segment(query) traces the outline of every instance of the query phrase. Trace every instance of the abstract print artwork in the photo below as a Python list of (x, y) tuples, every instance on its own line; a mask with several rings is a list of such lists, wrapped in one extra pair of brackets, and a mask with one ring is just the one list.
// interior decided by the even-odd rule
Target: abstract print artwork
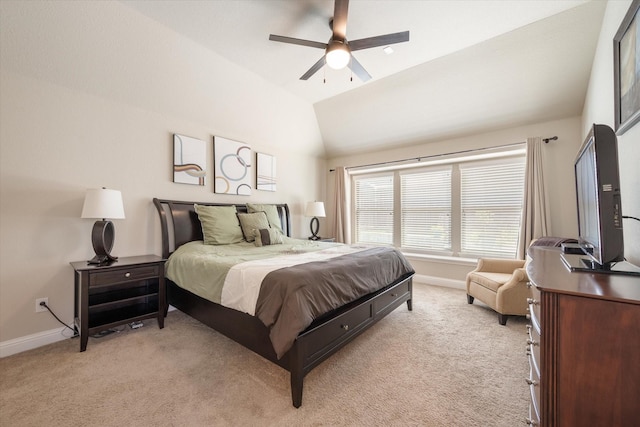
[(251, 149), (249, 145), (221, 137), (214, 137), (214, 163), (215, 167), (214, 180), (214, 193), (245, 195), (251, 195)]
[(256, 190), (276, 191), (276, 158), (270, 155), (261, 153), (257, 153), (256, 156), (257, 169), (256, 176)]
[(176, 183), (183, 183), (204, 186), (206, 173), (206, 143), (204, 141), (186, 136), (174, 134), (174, 163), (173, 170), (174, 176), (173, 181)]

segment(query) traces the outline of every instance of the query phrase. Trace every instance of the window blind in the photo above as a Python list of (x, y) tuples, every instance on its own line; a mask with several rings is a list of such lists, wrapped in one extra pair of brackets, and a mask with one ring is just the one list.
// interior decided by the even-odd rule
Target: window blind
[(521, 157), (499, 161), (477, 162), (460, 165), (461, 193), (461, 252), (467, 256), (476, 256), (514, 258), (516, 254), (521, 215), (524, 185), (525, 160)]
[(451, 175), (452, 167), (447, 168), (401, 174), (401, 247), (406, 248), (441, 251), (451, 251)]
[(393, 244), (394, 211), (393, 174), (382, 176), (359, 178), (355, 180), (355, 211), (356, 233), (356, 242), (367, 243)]

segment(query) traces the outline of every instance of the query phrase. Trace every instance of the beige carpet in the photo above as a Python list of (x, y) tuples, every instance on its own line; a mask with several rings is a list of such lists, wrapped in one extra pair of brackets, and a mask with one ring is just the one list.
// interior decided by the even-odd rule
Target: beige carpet
[(312, 426), (336, 425), (511, 426), (522, 424), (527, 414), (528, 391), (524, 379), (529, 374), (525, 351), (525, 318), (510, 318), (506, 327), (500, 326), (495, 313), (480, 303), (468, 306), (464, 291), (416, 284), (414, 288), (414, 311), (408, 312), (405, 304), (305, 377), (302, 408), (296, 409), (291, 405), (288, 373), (180, 312), (170, 312), (163, 329), (159, 330), (155, 321), (146, 321), (144, 328), (126, 331), (99, 339), (90, 338), (86, 353), (79, 353), (79, 340), (71, 339), (1, 359), (0, 424), (7, 426), (213, 426), (221, 425)]

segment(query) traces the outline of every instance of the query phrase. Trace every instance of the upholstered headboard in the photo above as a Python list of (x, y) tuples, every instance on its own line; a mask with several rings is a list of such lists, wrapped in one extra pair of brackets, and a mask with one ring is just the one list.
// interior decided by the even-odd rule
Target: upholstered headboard
[[(232, 204), (201, 202), (166, 200), (154, 198), (153, 202), (159, 214), (161, 227), (162, 239), (162, 254), (163, 258), (167, 258), (173, 251), (182, 245), (191, 241), (199, 240), (203, 240), (202, 228), (193, 204), (212, 206), (235, 206), (238, 213), (247, 213), (247, 208), (245, 204)], [(281, 221), (282, 228), (287, 236), (291, 237), (291, 221), (289, 209), (287, 204), (275, 204)]]

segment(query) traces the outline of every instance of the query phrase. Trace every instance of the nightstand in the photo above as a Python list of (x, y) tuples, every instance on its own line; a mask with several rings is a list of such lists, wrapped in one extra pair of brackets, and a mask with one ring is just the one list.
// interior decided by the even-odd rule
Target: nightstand
[(143, 255), (145, 256), (122, 257), (109, 265), (90, 265), (85, 261), (74, 262), (70, 263), (74, 269), (75, 299), (74, 312), (75, 326), (80, 336), (80, 352), (85, 351), (89, 336), (116, 326), (146, 319), (156, 317), (159, 328), (163, 329), (166, 306), (166, 291), (164, 275), (164, 259), (155, 255)]

